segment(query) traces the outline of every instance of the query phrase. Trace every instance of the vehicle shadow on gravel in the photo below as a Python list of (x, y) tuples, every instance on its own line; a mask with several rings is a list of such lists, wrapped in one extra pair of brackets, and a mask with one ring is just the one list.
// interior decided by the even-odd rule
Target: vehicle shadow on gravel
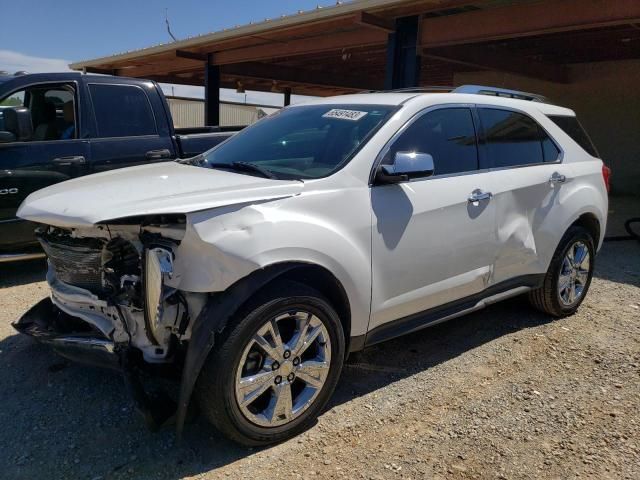
[(0, 288), (6, 288), (38, 282), (45, 280), (46, 270), (46, 261), (42, 259), (33, 260), (0, 264)]
[(601, 250), (596, 258), (596, 268), (594, 274), (595, 277), (618, 283), (621, 283), (640, 287), (640, 243), (634, 240), (624, 240), (626, 241), (605, 242)]
[(535, 310), (528, 305), (525, 297), (519, 297), (489, 307), (484, 310), (371, 347), (353, 356), (347, 363), (338, 389), (332, 400), (332, 406), (347, 402), (357, 397), (370, 393), (396, 381), (431, 368), (505, 335), (551, 322), (553, 318)]
[[(55, 355), (50, 349), (24, 337), (13, 335), (0, 342), (0, 426), (0, 444), (5, 445), (0, 451), (0, 462), (9, 478), (36, 478), (46, 474), (53, 478), (158, 478), (177, 479), (210, 471), (251, 455), (255, 450), (240, 447), (226, 440), (200, 417), (187, 425), (182, 443), (177, 443), (173, 428), (167, 427), (156, 433), (149, 432), (134, 410), (119, 373), (72, 364)], [(430, 368), (504, 335), (549, 322), (551, 318), (533, 311), (522, 299), (513, 299), (480, 312), (373, 347), (359, 354), (346, 365), (341, 380), (328, 409), (384, 387), (398, 380)]]

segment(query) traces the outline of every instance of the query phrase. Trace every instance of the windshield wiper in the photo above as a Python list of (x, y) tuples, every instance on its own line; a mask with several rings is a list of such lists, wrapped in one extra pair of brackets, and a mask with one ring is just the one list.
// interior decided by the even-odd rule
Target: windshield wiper
[(274, 179), (278, 178), (274, 173), (258, 165), (248, 162), (236, 161), (229, 164), (220, 162), (214, 163), (209, 163), (208, 166), (212, 168), (226, 168), (234, 170), (243, 171), (250, 171), (258, 173), (267, 178)]

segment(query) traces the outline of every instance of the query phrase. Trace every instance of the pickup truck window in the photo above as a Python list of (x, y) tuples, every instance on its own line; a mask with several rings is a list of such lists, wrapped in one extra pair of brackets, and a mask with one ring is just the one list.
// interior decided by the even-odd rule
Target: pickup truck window
[(157, 130), (155, 120), (148, 97), (141, 87), (128, 85), (90, 84), (89, 88), (96, 119), (98, 136), (103, 138), (116, 137), (125, 137), (151, 135), (157, 135)]
[[(2, 133), (0, 141), (7, 142), (49, 141), (71, 139), (76, 138), (75, 92), (71, 85), (48, 85), (44, 84), (30, 87), (13, 93), (0, 101), (0, 129)], [(14, 121), (6, 122), (5, 118), (9, 116), (16, 117), (8, 114), (6, 110), (21, 108), (21, 114), (28, 117), (33, 128), (29, 132), (19, 131), (19, 122)]]
[(397, 107), (385, 105), (319, 105), (297, 106), (284, 109), (247, 128), (212, 150), (204, 154), (205, 163), (216, 168), (224, 168), (225, 163), (232, 168), (234, 164), (251, 163), (273, 174), (275, 178), (290, 179), (318, 178), (326, 176), (343, 166), (366, 142), (370, 137), (388, 118)]

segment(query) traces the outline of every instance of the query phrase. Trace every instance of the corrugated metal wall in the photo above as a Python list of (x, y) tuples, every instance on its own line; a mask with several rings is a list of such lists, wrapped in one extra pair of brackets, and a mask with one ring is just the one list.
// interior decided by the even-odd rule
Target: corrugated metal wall
[[(200, 127), (204, 125), (204, 101), (167, 97), (175, 128)], [(252, 105), (246, 105), (227, 103), (221, 103), (220, 108), (220, 126), (249, 125), (257, 121), (260, 117), (260, 107)]]

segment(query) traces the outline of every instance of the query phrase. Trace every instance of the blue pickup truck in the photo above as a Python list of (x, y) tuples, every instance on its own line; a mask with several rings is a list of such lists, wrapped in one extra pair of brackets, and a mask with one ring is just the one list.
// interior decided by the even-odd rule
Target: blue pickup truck
[(132, 78), (71, 73), (48, 73), (11, 76), (0, 76), (0, 262), (29, 258), (39, 255), (38, 245), (33, 234), (34, 225), (15, 217), (17, 208), (29, 194), (46, 186), (79, 176), (135, 165), (192, 157), (209, 149), (223, 141), (240, 128), (234, 127), (208, 127), (193, 129), (175, 129), (168, 105), (160, 87), (156, 82)]

